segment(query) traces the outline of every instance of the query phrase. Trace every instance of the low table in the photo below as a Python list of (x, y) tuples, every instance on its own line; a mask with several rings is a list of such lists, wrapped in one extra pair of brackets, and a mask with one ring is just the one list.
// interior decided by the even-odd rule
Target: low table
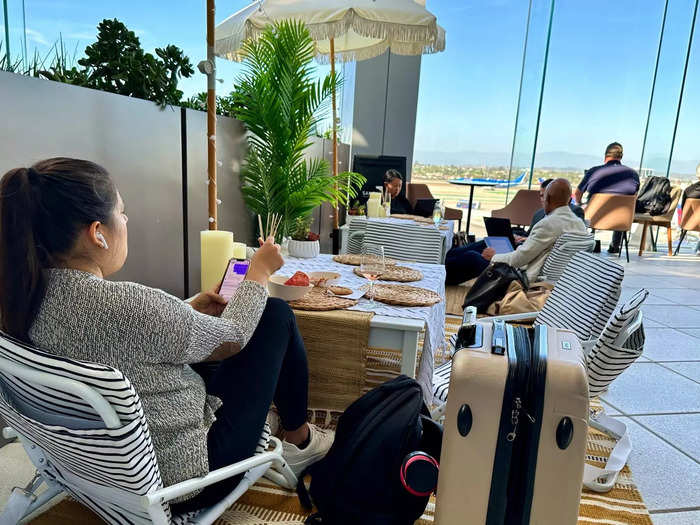
[[(435, 352), (444, 345), (445, 291), (444, 285), (445, 273), (444, 266), (440, 265), (413, 263), (400, 263), (423, 272), (424, 278), (420, 281), (406, 284), (433, 290), (444, 299), (439, 303), (429, 307), (411, 307), (395, 306), (378, 303), (370, 322), (369, 339), (369, 347), (401, 351), (401, 373), (416, 378), (422, 387), (426, 402), (432, 401), (432, 379)], [(340, 264), (333, 261), (331, 255), (321, 255), (312, 259), (287, 258), (284, 266), (277, 272), (282, 275), (291, 275), (297, 271), (311, 272), (316, 271), (334, 271), (341, 274), (338, 284), (354, 289), (368, 283), (365, 279), (354, 274), (354, 266)], [(424, 329), (425, 333), (422, 356), (416, 375), (419, 336)], [(372, 311), (367, 308), (368, 299), (361, 299), (357, 305), (348, 310), (352, 311)]]

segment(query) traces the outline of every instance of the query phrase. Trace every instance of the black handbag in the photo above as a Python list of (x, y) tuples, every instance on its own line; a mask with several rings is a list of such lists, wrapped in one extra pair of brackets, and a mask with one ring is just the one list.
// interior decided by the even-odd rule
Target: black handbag
[(525, 291), (530, 287), (526, 273), (519, 269), (502, 262), (497, 262), (489, 265), (479, 276), (466, 296), (463, 304), (463, 308), (470, 306), (476, 307), (478, 313), (485, 313), (491, 304), (502, 299), (510, 285), (514, 281), (519, 281)]

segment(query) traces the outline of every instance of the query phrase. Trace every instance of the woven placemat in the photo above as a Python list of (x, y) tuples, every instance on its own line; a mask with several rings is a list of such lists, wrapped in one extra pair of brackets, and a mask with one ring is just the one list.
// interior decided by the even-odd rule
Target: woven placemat
[(353, 293), (352, 289), (346, 287), (340, 286), (336, 286), (332, 285), (327, 288), (333, 293), (333, 294), (342, 296), (347, 295), (349, 295)]
[(296, 310), (317, 311), (324, 311), (339, 310), (351, 307), (357, 304), (358, 300), (348, 299), (327, 293), (327, 289), (323, 288), (315, 287), (301, 299), (294, 301), (289, 301), (289, 306)]
[[(385, 281), (408, 282), (413, 282), (422, 280), (423, 276), (422, 272), (408, 267), (393, 265), (387, 267), (383, 273), (379, 276), (379, 280)], [(360, 268), (355, 268), (354, 273), (359, 276), (363, 277)]]
[[(406, 285), (382, 284), (374, 285), (374, 300), (392, 305), (401, 306), (431, 306), (441, 301), (440, 295), (433, 291), (427, 289)], [(369, 297), (369, 290), (365, 295)]]
[[(356, 266), (360, 266), (362, 261), (362, 254), (343, 254), (341, 255), (337, 255), (333, 257), (333, 260), (338, 263)], [(385, 257), (384, 260), (385, 265), (396, 265), (397, 261), (391, 258)]]

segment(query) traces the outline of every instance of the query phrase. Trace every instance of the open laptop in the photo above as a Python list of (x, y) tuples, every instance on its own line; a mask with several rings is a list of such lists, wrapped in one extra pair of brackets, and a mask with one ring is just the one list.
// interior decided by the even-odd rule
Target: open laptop
[(499, 236), (489, 236), (484, 238), (484, 241), (488, 247), (493, 248), (497, 254), (503, 254), (515, 251), (511, 242), (507, 237)]
[(424, 217), (432, 217), (434, 208), (439, 199), (432, 199), (426, 198), (424, 199), (417, 199), (414, 210), (414, 214)]
[(508, 239), (512, 247), (517, 246), (512, 232), (512, 226), (510, 220), (507, 218), (484, 217), (485, 228), (489, 237), (504, 237)]

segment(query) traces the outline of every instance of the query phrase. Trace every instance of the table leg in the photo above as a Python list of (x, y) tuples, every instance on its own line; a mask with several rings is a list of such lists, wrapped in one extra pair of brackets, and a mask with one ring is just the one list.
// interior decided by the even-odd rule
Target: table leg
[(402, 355), (401, 362), (401, 373), (415, 379), (416, 376), (416, 367), (418, 343), (418, 332), (408, 331), (404, 331), (403, 334)]
[(470, 224), (472, 209), (473, 198), (474, 190), (474, 185), (470, 186), (470, 191), (468, 209), (465, 233), (468, 240), (469, 236)]

